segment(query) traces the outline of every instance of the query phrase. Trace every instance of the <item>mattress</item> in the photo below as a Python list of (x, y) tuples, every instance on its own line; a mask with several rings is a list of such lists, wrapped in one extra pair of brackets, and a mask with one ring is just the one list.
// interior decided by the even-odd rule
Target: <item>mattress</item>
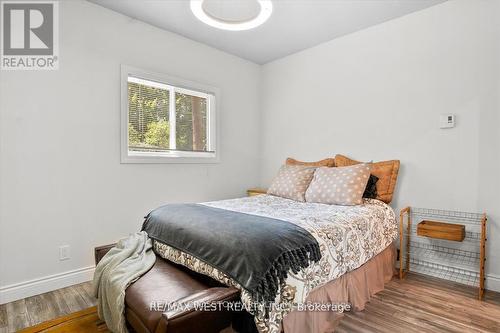
[(282, 318), (293, 309), (293, 304), (304, 302), (311, 291), (361, 266), (388, 247), (396, 238), (398, 229), (394, 211), (386, 204), (376, 199), (364, 199), (363, 205), (351, 206), (342, 206), (300, 202), (269, 195), (260, 195), (250, 197), (203, 203), (203, 205), (232, 211), (284, 220), (306, 229), (319, 242), (322, 259), (295, 274), (291, 273), (281, 287), (275, 302), (280, 305), (271, 308), (267, 317), (262, 304), (256, 304), (239, 284), (223, 273), (194, 257), (154, 240), (154, 249), (157, 254), (166, 259), (185, 266), (194, 271), (211, 277), (227, 285), (242, 289), (242, 301), (255, 316), (256, 325), (260, 332), (271, 333), (280, 332)]

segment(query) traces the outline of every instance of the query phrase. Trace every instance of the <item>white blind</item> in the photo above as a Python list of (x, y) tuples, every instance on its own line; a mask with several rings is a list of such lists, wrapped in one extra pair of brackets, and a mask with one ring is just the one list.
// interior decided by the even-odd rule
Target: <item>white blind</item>
[(129, 76), (128, 81), (128, 143), (129, 151), (151, 152), (172, 151), (191, 151), (208, 152), (208, 133), (207, 129), (209, 101), (209, 97), (202, 93), (172, 86), (162, 83)]

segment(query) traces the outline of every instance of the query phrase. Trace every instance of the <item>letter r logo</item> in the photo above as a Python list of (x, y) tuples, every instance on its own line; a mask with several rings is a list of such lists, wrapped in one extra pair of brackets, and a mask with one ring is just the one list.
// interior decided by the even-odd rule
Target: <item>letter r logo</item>
[(2, 28), (3, 32), (2, 37), (4, 55), (53, 55), (54, 47), (54, 18), (53, 3), (45, 3), (41, 2), (27, 3), (21, 2), (17, 3), (13, 2), (4, 2), (2, 5), (2, 19), (3, 23)]

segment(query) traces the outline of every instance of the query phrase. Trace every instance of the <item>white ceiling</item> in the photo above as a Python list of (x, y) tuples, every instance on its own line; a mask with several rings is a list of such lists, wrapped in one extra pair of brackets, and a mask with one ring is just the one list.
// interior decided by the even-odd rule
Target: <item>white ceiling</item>
[[(189, 8), (189, 0), (88, 0), (131, 17), (200, 42), (259, 64), (263, 64), (338, 37), (441, 3), (447, 0), (273, 0), (274, 9), (271, 18), (261, 26), (249, 31), (225, 31), (210, 27), (196, 19)], [(230, 1), (244, 1), (242, 0), (226, 0)]]

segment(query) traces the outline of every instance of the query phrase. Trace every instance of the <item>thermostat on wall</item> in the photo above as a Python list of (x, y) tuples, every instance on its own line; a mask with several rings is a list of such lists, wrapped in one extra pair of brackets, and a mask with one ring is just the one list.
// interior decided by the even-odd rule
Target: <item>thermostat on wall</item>
[(443, 129), (447, 128), (451, 128), (455, 127), (455, 118), (456, 118), (454, 114), (441, 114), (440, 117), (440, 128)]

